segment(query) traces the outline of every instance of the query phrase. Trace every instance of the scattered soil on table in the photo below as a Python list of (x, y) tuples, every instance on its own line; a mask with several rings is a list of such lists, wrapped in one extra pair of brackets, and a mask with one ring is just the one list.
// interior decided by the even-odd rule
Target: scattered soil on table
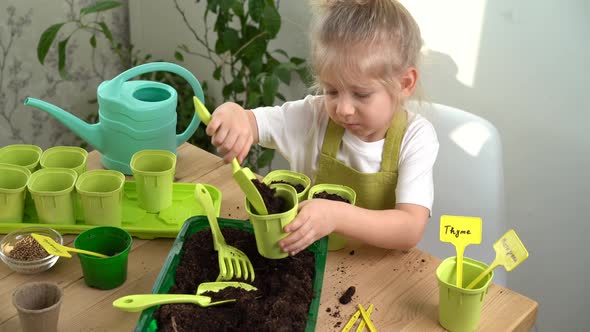
[(350, 286), (339, 299), (339, 302), (342, 304), (347, 304), (351, 302), (352, 298), (352, 297), (355, 293), (356, 289), (354, 286)]
[(31, 235), (27, 235), (15, 243), (13, 248), (10, 252), (6, 253), (8, 257), (18, 260), (25, 261), (29, 261), (38, 260), (49, 256), (49, 254)]
[[(248, 256), (254, 266), (255, 274), (254, 282), (246, 281), (259, 289), (255, 292), (248, 292), (241, 289), (223, 290), (231, 293), (220, 293), (216, 295), (225, 298), (235, 298), (236, 302), (207, 307), (200, 307), (194, 304), (170, 304), (161, 306), (153, 313), (160, 331), (305, 331), (310, 304), (314, 296), (313, 289), (313, 280), (315, 273), (315, 257), (313, 252), (306, 250), (294, 256), (276, 260), (269, 260), (258, 254), (253, 234), (240, 230), (229, 228), (223, 228), (223, 233), (227, 243), (240, 249)], [(184, 242), (183, 252), (176, 270), (175, 283), (168, 293), (195, 294), (199, 284), (208, 281), (215, 281), (219, 273), (217, 254), (213, 248), (211, 233), (208, 228), (196, 233)]]
[(318, 192), (313, 195), (313, 198), (329, 199), (330, 200), (340, 201), (348, 203), (350, 203), (351, 202), (347, 199), (340, 196), (336, 194), (331, 194), (325, 191), (321, 191), (323, 192)]
[(271, 181), (271, 184), (280, 183), (287, 184), (295, 188), (297, 193), (300, 193), (304, 191), (305, 189), (305, 187), (301, 184), (293, 184), (289, 182), (282, 180), (274, 180), (276, 181)]
[(287, 211), (287, 203), (284, 198), (276, 195), (276, 189), (272, 188), (265, 183), (262, 182), (257, 179), (253, 179), (252, 181), (260, 193), (262, 197), (268, 212), (268, 214), (272, 214), (281, 213)]

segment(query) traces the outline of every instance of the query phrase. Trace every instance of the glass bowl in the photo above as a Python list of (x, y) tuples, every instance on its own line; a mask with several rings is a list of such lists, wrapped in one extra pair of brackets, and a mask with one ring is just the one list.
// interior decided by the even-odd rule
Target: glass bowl
[(17, 242), (31, 233), (36, 233), (50, 237), (58, 243), (63, 245), (63, 239), (60, 233), (51, 228), (38, 226), (39, 227), (28, 227), (19, 229), (4, 236), (0, 242), (0, 259), (11, 269), (16, 272), (26, 274), (33, 274), (45, 271), (52, 267), (58, 260), (59, 256), (51, 255), (40, 259), (27, 261), (28, 260), (19, 260), (8, 256), (8, 254), (14, 247)]

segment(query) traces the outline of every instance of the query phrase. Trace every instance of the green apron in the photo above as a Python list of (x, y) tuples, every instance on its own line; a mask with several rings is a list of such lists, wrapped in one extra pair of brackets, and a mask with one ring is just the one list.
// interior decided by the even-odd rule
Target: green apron
[(337, 155), (345, 128), (336, 125), (332, 120), (329, 120), (323, 142), (315, 184), (329, 183), (349, 186), (356, 191), (356, 205), (364, 208), (376, 210), (393, 209), (396, 203), (395, 192), (398, 176), (398, 163), (401, 144), (407, 123), (407, 112), (403, 109), (395, 114), (386, 135), (382, 153), (381, 170), (376, 173), (362, 173), (346, 165), (337, 159)]

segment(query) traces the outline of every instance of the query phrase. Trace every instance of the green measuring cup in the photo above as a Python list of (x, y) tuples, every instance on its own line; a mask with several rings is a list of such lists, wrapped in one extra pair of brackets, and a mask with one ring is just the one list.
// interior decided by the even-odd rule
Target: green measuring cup
[(306, 199), (308, 194), (309, 189), (311, 185), (311, 180), (307, 175), (293, 171), (280, 169), (282, 170), (275, 170), (268, 173), (262, 180), (265, 184), (269, 185), (274, 182), (279, 183), (284, 182), (294, 186), (299, 185), (303, 186), (303, 191), (297, 193), (298, 203), (300, 203)]
[[(356, 193), (353, 188), (343, 185), (323, 183), (324, 184), (317, 184), (311, 187), (308, 192), (308, 200), (314, 199), (314, 196), (319, 193), (325, 192), (329, 194), (337, 195), (347, 200), (350, 204), (355, 205), (356, 203)], [(346, 245), (349, 239), (343, 235), (336, 233), (332, 233), (328, 235), (328, 251), (335, 251), (343, 249)]]
[[(439, 295), (439, 306), (438, 315), (439, 322), (446, 330), (454, 332), (472, 332), (476, 330), (479, 323), (484, 300), (486, 294), (493, 279), (493, 272), (485, 275), (483, 280), (479, 283), (475, 289), (467, 289), (456, 285), (458, 269), (456, 268), (458, 263), (457, 257), (449, 257), (441, 262), (436, 271), (436, 276), (438, 281)], [(483, 271), (488, 267), (485, 263), (467, 257), (463, 257), (463, 272), (465, 280), (471, 280)]]
[(246, 209), (249, 219), (253, 226), (256, 243), (259, 254), (264, 257), (270, 259), (282, 259), (288, 257), (288, 253), (285, 252), (279, 247), (278, 242), (289, 235), (289, 233), (284, 232), (284, 227), (291, 222), (296, 217), (298, 208), (298, 203), (296, 191), (292, 185), (277, 183), (270, 186), (276, 189), (276, 195), (285, 199), (287, 210), (283, 212), (264, 215), (255, 214), (250, 203), (246, 201)]
[(0, 223), (5, 222), (22, 222), (26, 196), (26, 186), (31, 175), (31, 173), (28, 168), (18, 165), (4, 164), (0, 163)]
[(32, 173), (36, 170), (39, 164), (41, 155), (43, 151), (39, 146), (27, 144), (13, 144), (15, 145), (10, 145), (0, 148), (0, 163), (7, 164), (22, 166), (28, 169)]
[(87, 162), (88, 152), (82, 148), (74, 146), (54, 146), (44, 151), (40, 159), (40, 164), (42, 168), (66, 168), (74, 170), (79, 176), (85, 172), (87, 168)]

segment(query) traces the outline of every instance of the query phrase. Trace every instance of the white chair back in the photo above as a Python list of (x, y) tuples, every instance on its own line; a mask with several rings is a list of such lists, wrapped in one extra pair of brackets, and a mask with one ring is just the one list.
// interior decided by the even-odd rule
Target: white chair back
[[(473, 114), (447, 106), (432, 103), (411, 101), (406, 104), (407, 109), (425, 116), (433, 125), (436, 131), (440, 145), (438, 157), (434, 167), (434, 203), (432, 215), (422, 240), (416, 247), (440, 258), (456, 256), (455, 247), (450, 243), (439, 242), (440, 215), (476, 216), (482, 218), (482, 242), (478, 245), (470, 245), (465, 248), (465, 256), (490, 264), (495, 258), (493, 243), (507, 231), (505, 219), (503, 167), (501, 141), (497, 130), (490, 122)], [(506, 286), (506, 271), (500, 266), (494, 270), (494, 282), (500, 285)]]

